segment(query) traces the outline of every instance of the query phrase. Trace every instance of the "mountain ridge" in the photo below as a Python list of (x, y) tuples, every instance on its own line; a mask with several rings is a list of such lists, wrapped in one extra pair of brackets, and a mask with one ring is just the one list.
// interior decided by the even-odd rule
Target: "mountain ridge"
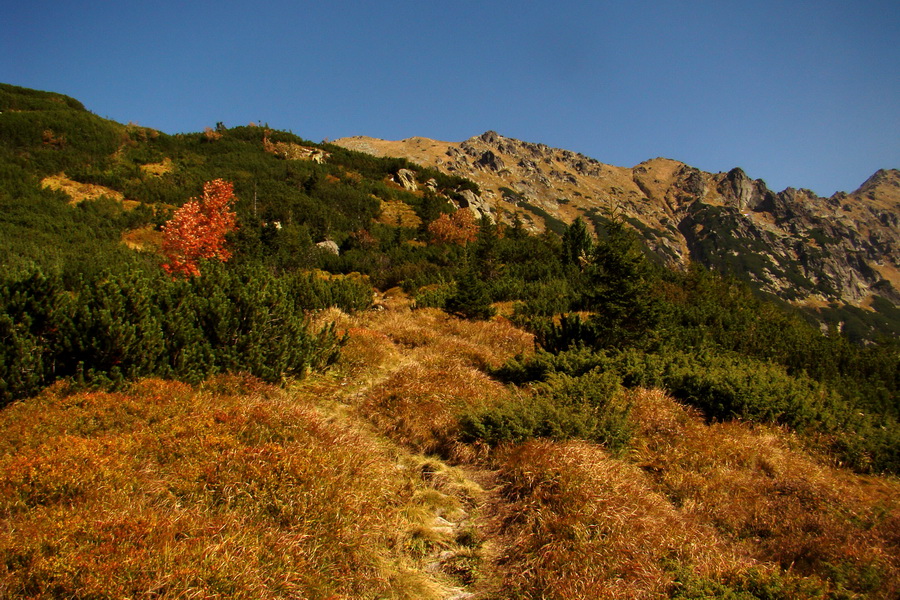
[(853, 192), (839, 192), (825, 199), (804, 188), (772, 192), (761, 179), (752, 179), (739, 167), (720, 173), (704, 172), (678, 160), (660, 157), (646, 160), (630, 168), (606, 164), (579, 153), (506, 137), (492, 130), (460, 142), (443, 142), (417, 136), (397, 141), (359, 136), (334, 140), (335, 145), (376, 155), (399, 157), (477, 182), (482, 195), (470, 199), (471, 208), (499, 219), (522, 218), (535, 231), (583, 218), (597, 227), (609, 211), (620, 212), (643, 236), (648, 246), (670, 266), (684, 266), (694, 261), (746, 278), (764, 291), (797, 303), (817, 305), (839, 302), (866, 307), (877, 297), (900, 302), (900, 238), (897, 227), (900, 210), (900, 170), (879, 169)]

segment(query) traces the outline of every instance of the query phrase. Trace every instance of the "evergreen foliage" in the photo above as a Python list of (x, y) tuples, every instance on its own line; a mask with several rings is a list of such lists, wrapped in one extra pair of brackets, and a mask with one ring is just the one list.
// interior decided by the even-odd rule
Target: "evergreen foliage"
[(367, 285), (346, 280), (328, 281), (302, 274), (276, 277), (266, 271), (248, 267), (230, 268), (208, 263), (203, 277), (171, 282), (161, 271), (148, 273), (133, 271), (82, 278), (67, 286), (60, 277), (36, 273), (0, 287), (0, 335), (3, 341), (3, 359), (0, 374), (0, 402), (5, 403), (26, 396), (61, 377), (92, 385), (121, 384), (134, 378), (150, 376), (172, 377), (195, 382), (219, 372), (245, 372), (274, 383), (287, 376), (303, 376), (307, 370), (324, 367), (335, 360), (343, 339), (332, 324), (318, 331), (311, 331), (307, 311), (337, 305), (349, 310), (364, 308), (372, 301)]
[(565, 229), (562, 237), (563, 255), (563, 263), (580, 269), (585, 262), (587, 261), (593, 250), (593, 240), (583, 219), (579, 217)]
[(464, 272), (457, 283), (456, 290), (446, 301), (445, 307), (448, 312), (467, 318), (480, 319), (487, 319), (494, 315), (495, 311), (491, 304), (486, 287), (478, 277), (473, 268), (468, 268)]
[(493, 445), (511, 442), (520, 442), (534, 438), (548, 438), (556, 440), (579, 438), (603, 444), (613, 453), (625, 449), (630, 438), (630, 427), (628, 421), (630, 406), (622, 394), (621, 379), (613, 373), (596, 370), (576, 377), (556, 372), (534, 387), (534, 397), (516, 397), (488, 409), (465, 414), (461, 419), (463, 438), (468, 441), (480, 441)]

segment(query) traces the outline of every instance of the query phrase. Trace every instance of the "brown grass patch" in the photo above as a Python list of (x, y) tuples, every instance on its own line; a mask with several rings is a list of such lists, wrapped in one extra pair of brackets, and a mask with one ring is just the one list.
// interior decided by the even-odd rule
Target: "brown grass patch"
[(601, 447), (582, 442), (531, 441), (505, 450), (496, 455), (505, 503), (498, 509), (498, 533), (507, 539), (506, 548), (497, 561), (496, 589), (510, 590), (508, 598), (666, 598), (675, 579), (666, 566), (673, 561), (691, 566), (700, 576), (717, 577), (739, 561), (709, 528), (676, 512), (664, 497), (655, 492), (638, 468), (610, 458)]
[(100, 185), (77, 182), (66, 177), (64, 173), (48, 176), (40, 182), (43, 187), (62, 192), (69, 196), (73, 205), (86, 200), (95, 200), (104, 196), (119, 202), (125, 210), (133, 210), (141, 203), (133, 200), (126, 200), (121, 192)]
[(372, 326), (383, 332), (397, 344), (409, 349), (418, 349), (417, 355), (432, 354), (434, 360), (462, 361), (466, 364), (480, 369), (489, 366), (498, 366), (515, 355), (534, 352), (534, 336), (515, 327), (508, 321), (502, 318), (491, 321), (467, 321), (450, 316), (438, 309), (425, 308), (412, 311), (387, 311), (374, 317), (371, 322)]
[(158, 177), (162, 177), (164, 175), (174, 171), (174, 164), (170, 158), (166, 157), (162, 161), (155, 163), (149, 163), (141, 165), (140, 166), (141, 171), (146, 174)]
[(802, 575), (828, 577), (854, 590), (871, 592), (876, 597), (890, 597), (900, 591), (900, 544), (900, 484), (884, 478), (858, 476), (830, 466), (803, 452), (789, 433), (771, 427), (753, 427), (737, 422), (706, 425), (701, 419), (660, 392), (636, 392), (633, 416), (637, 423), (634, 459), (650, 475), (657, 489), (668, 497), (683, 514), (713, 525), (718, 532), (750, 557)]
[(29, 403), (14, 405), (0, 415), (4, 435), (0, 447), (0, 552), (6, 567), (0, 574), (0, 594), (4, 597), (147, 597), (171, 598), (352, 597), (434, 597), (428, 578), (413, 573), (394, 549), (401, 534), (411, 527), (401, 512), (414, 493), (413, 483), (382, 447), (355, 430), (320, 417), (311, 406), (254, 380), (221, 377), (201, 391), (176, 383), (145, 381), (128, 394), (88, 393), (61, 395), (52, 391)]
[(458, 442), (459, 415), (523, 393), (490, 379), (483, 370), (533, 350), (533, 338), (502, 319), (485, 322), (462, 321), (435, 309), (409, 310), (396, 291), (386, 293), (385, 310), (348, 314), (333, 308), (314, 315), (314, 324), (333, 323), (350, 338), (337, 368), (279, 389), (248, 377), (222, 376), (196, 387), (158, 380), (140, 381), (129, 393), (67, 392), (62, 384), (0, 413), (0, 597), (319, 598), (445, 598), (464, 589), (485, 598), (593, 598), (738, 597), (851, 597), (896, 598), (900, 592), (900, 484), (896, 480), (852, 475), (805, 454), (787, 431), (735, 423), (711, 424), (659, 391), (630, 391), (634, 431), (630, 453), (616, 460), (595, 443), (535, 440), (494, 449)]
[(435, 309), (412, 310), (399, 308), (359, 315), (348, 329), (350, 340), (344, 352), (344, 365), (359, 372), (376, 370), (381, 372), (353, 401), (362, 415), (395, 442), (418, 452), (436, 453), (456, 461), (472, 459), (473, 450), (457, 442), (459, 414), (505, 399), (512, 391), (485, 375), (483, 369), (489, 365), (498, 365), (516, 354), (533, 350), (533, 337), (503, 320), (488, 322), (473, 322), (460, 320)]
[(122, 242), (128, 247), (134, 250), (156, 252), (160, 250), (162, 244), (163, 236), (162, 232), (155, 229), (152, 225), (139, 228), (122, 233)]
[(506, 389), (479, 371), (461, 364), (445, 366), (412, 363), (396, 370), (382, 381), (364, 393), (358, 401), (359, 410), (381, 431), (398, 443), (419, 452), (439, 454), (449, 458), (462, 459), (466, 454), (458, 454), (465, 450), (457, 441), (459, 430), (458, 416), (465, 411), (486, 406), (509, 393)]

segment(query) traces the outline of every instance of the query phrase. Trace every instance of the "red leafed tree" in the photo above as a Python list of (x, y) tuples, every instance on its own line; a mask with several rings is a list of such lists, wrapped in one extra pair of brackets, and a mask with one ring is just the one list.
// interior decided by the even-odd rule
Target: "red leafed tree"
[(450, 216), (443, 214), (428, 226), (428, 230), (431, 234), (434, 241), (439, 244), (451, 244), (464, 245), (475, 240), (478, 232), (478, 225), (471, 210), (467, 208), (462, 208)]
[(174, 276), (194, 276), (200, 274), (198, 262), (202, 260), (216, 259), (222, 261), (228, 260), (232, 254), (225, 248), (225, 235), (236, 228), (236, 214), (231, 209), (231, 204), (236, 200), (232, 183), (219, 179), (204, 183), (203, 197), (191, 199), (175, 212), (172, 218), (162, 227), (163, 237), (162, 250), (168, 261), (162, 265), (166, 272)]

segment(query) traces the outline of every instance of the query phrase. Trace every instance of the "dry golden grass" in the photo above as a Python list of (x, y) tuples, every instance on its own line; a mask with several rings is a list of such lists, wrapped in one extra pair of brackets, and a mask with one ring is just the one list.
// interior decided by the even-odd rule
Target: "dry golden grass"
[(449, 361), (461, 360), (472, 367), (498, 366), (516, 354), (534, 352), (534, 337), (501, 318), (490, 321), (468, 321), (452, 317), (437, 309), (426, 308), (413, 311), (387, 311), (373, 316), (370, 320), (372, 327), (381, 331), (402, 347), (418, 349), (417, 354), (426, 354)]
[(122, 234), (122, 242), (128, 247), (134, 250), (148, 251), (153, 252), (159, 251), (162, 245), (163, 236), (162, 232), (155, 229), (151, 224), (140, 228), (128, 231)]
[(141, 202), (125, 199), (122, 193), (100, 185), (81, 183), (70, 179), (63, 173), (46, 177), (41, 182), (41, 186), (66, 193), (71, 199), (71, 203), (75, 204), (87, 200), (95, 200), (104, 196), (119, 202), (125, 210), (131, 210), (137, 207)]
[(457, 443), (459, 415), (469, 409), (482, 407), (508, 394), (504, 387), (492, 381), (475, 369), (461, 365), (440, 367), (417, 364), (410, 364), (395, 371), (379, 383), (363, 393), (359, 400), (359, 410), (382, 432), (401, 445), (419, 452), (438, 454), (458, 459), (465, 448)]
[(159, 177), (174, 171), (174, 164), (170, 158), (166, 157), (162, 161), (155, 163), (149, 163), (140, 165), (140, 168), (143, 173)]
[(486, 459), (485, 449), (458, 443), (458, 417), (463, 411), (486, 406), (515, 392), (485, 377), (483, 369), (532, 349), (532, 339), (502, 320), (484, 323), (457, 320), (431, 308), (415, 311), (400, 308), (353, 318), (348, 358), (359, 370), (368, 363), (380, 371), (353, 397), (357, 412), (393, 441), (417, 452), (434, 453), (459, 464), (496, 466), (503, 491), (492, 503), (496, 523), (483, 534), (496, 552), (476, 586), (487, 598), (665, 598), (691, 584), (721, 586), (718, 590), (778, 589), (782, 597), (825, 597), (844, 588), (875, 598), (891, 598), (898, 592), (897, 558), (900, 554), (899, 486), (894, 482), (875, 477), (863, 478), (832, 468), (803, 452), (786, 431), (735, 423), (707, 425), (700, 416), (660, 392), (633, 391), (635, 433), (632, 450), (621, 460), (611, 458), (601, 447), (582, 442), (533, 441), (502, 449)]
[(200, 391), (172, 382), (144, 381), (127, 394), (86, 392), (67, 395), (53, 390), (26, 404), (13, 405), (0, 415), (4, 435), (0, 448), (0, 551), (5, 568), (0, 573), (0, 596), (7, 598), (113, 598), (136, 597), (181, 598), (244, 598), (295, 597), (316, 598), (435, 597), (433, 584), (407, 566), (408, 560), (394, 548), (410, 525), (402, 514), (415, 492), (414, 482), (383, 446), (350, 427), (322, 418), (308, 402), (252, 380), (219, 378)]
[(680, 515), (649, 483), (637, 467), (613, 459), (599, 446), (583, 442), (532, 441), (502, 450), (495, 458), (502, 483), (502, 502), (497, 505), (497, 534), (506, 540), (505, 550), (498, 559), (496, 577), (491, 585), (497, 590), (515, 590), (502, 597), (559, 599), (580, 598), (666, 598), (675, 578), (666, 568), (672, 562), (688, 565), (703, 577), (719, 577), (742, 562), (704, 523)]
[(896, 480), (852, 475), (807, 455), (785, 430), (734, 423), (710, 424), (659, 391), (632, 390), (634, 433), (630, 450), (618, 459), (591, 442), (535, 440), (494, 449), (460, 442), (458, 415), (528, 391), (506, 387), (485, 375), (485, 368), (533, 350), (533, 338), (503, 320), (464, 322), (433, 309), (410, 310), (402, 293), (387, 293), (381, 310), (350, 315), (333, 308), (316, 314), (316, 323), (332, 322), (349, 336), (339, 365), (329, 374), (311, 376), (282, 389), (237, 376), (215, 378), (198, 387), (154, 380), (138, 383), (128, 393), (68, 392), (60, 386), (0, 412), (0, 598), (448, 598), (465, 590), (480, 599), (665, 598), (681, 593), (690, 598), (748, 598), (746, 591), (772, 598), (894, 598), (900, 596), (900, 485)]
[(860, 476), (832, 467), (803, 452), (787, 432), (767, 427), (752, 427), (737, 422), (708, 424), (660, 392), (643, 391), (635, 393), (634, 417), (638, 425), (633, 458), (649, 474), (656, 489), (670, 499), (683, 515), (712, 525), (720, 535), (752, 559), (774, 565), (799, 575), (826, 576), (851, 588), (870, 592), (873, 597), (890, 598), (900, 594), (900, 483), (880, 477)]
[(361, 414), (395, 442), (418, 452), (437, 453), (455, 460), (466, 460), (473, 451), (458, 443), (458, 416), (469, 409), (486, 406), (507, 397), (511, 390), (487, 377), (481, 369), (487, 365), (497, 365), (518, 353), (533, 350), (533, 338), (504, 321), (477, 323), (461, 321), (434, 309), (411, 310), (402, 308), (363, 315), (355, 327), (348, 327), (350, 341), (344, 353), (344, 363), (358, 370), (364, 365), (371, 374), (373, 367), (381, 373), (359, 392), (354, 402)]

